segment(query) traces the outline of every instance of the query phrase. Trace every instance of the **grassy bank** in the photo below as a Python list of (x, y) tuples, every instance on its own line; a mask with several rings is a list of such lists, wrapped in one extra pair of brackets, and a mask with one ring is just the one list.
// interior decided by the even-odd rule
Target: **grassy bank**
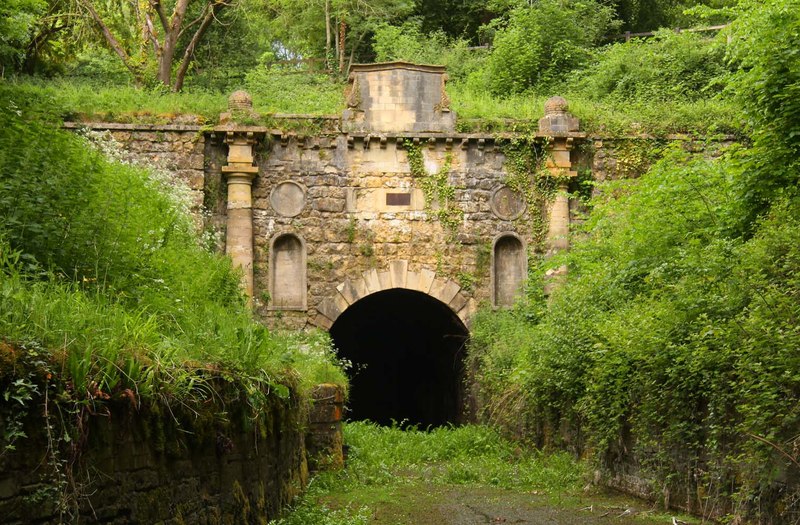
[(274, 334), (255, 320), (240, 289), (240, 275), (228, 258), (215, 253), (207, 236), (197, 230), (189, 211), (188, 193), (166, 174), (116, 160), (114, 151), (99, 149), (87, 139), (59, 129), (58, 109), (41, 99), (30, 99), (28, 91), (4, 89), (0, 94), (0, 169), (4, 174), (0, 181), (0, 386), (5, 394), (1, 412), (6, 425), (0, 444), (7, 451), (21, 437), (18, 426), (26, 411), (36, 411), (46, 388), (68, 412), (98, 411), (105, 401), (119, 399), (160, 404), (199, 405), (216, 396), (215, 385), (221, 381), (238, 389), (254, 418), (275, 397), (292, 402), (304, 397), (313, 385), (322, 381), (347, 384), (325, 334)]
[[(176, 93), (147, 90), (128, 85), (97, 84), (83, 79), (55, 79), (50, 81), (21, 77), (5, 82), (9, 86), (33, 99), (45, 101), (65, 120), (152, 123), (182, 122), (192, 124), (213, 124), (227, 108), (228, 93), (193, 91)], [(724, 100), (713, 98), (679, 101), (628, 101), (605, 99), (590, 99), (579, 92), (552, 92), (567, 97), (571, 110), (581, 121), (582, 131), (606, 135), (649, 134), (660, 136), (675, 133), (689, 133), (701, 135), (739, 134), (743, 126), (741, 114), (735, 106)], [(528, 93), (496, 97), (485, 91), (471, 88), (462, 83), (452, 83), (447, 86), (453, 109), (458, 117), (458, 130), (465, 132), (527, 131), (536, 128), (548, 96)], [(271, 76), (264, 73), (246, 87), (253, 94), (255, 111), (262, 115), (265, 123), (271, 123), (269, 115), (280, 113), (323, 115), (339, 115), (344, 108), (343, 94), (345, 86), (322, 76)]]

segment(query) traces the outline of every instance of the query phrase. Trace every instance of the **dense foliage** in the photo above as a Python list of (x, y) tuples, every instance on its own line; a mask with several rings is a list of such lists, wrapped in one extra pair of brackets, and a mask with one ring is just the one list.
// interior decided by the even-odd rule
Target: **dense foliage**
[(800, 428), (800, 323), (800, 250), (800, 198), (797, 193), (798, 99), (789, 94), (798, 92), (800, 5), (796, 0), (772, 0), (765, 5), (743, 4), (744, 15), (733, 26), (731, 56), (736, 67), (730, 92), (750, 112), (754, 147), (733, 147), (714, 156), (689, 154), (680, 147), (669, 148), (658, 163), (642, 178), (602, 184), (590, 219), (568, 255), (537, 268), (530, 280), (537, 283), (548, 265), (568, 264), (569, 278), (546, 300), (534, 293), (513, 311), (497, 314), (486, 313), (477, 322), (472, 353), (488, 418), (535, 433), (544, 441), (594, 450), (597, 461), (610, 468), (622, 460), (638, 462), (660, 487), (677, 487), (682, 473), (692, 473), (687, 482), (707, 507), (726, 508), (770, 519), (795, 513), (787, 497), (798, 477), (796, 458)]
[(577, 0), (565, 2), (557, 0), (542, 0), (529, 6), (525, 5), (514, 9), (509, 16), (508, 24), (497, 32), (494, 42), (494, 49), (489, 59), (486, 73), (486, 85), (496, 95), (521, 92), (532, 88), (551, 89), (555, 83), (565, 78), (567, 74), (585, 65), (589, 60), (591, 48), (600, 41), (603, 36), (616, 29), (611, 8), (593, 0)]
[(692, 100), (710, 97), (719, 93), (727, 78), (728, 71), (724, 63), (724, 47), (719, 43), (693, 33), (678, 33), (668, 30), (661, 30), (652, 38), (611, 45), (602, 50), (593, 65), (575, 76), (576, 83), (583, 84), (585, 93), (595, 99), (630, 101), (641, 101), (645, 100), (662, 102)]

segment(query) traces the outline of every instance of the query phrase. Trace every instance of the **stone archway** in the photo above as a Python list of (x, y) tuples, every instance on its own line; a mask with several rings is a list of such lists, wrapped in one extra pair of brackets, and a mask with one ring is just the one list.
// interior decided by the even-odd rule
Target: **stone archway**
[(347, 279), (336, 287), (336, 292), (321, 302), (317, 307), (317, 314), (313, 324), (328, 331), (341, 314), (357, 301), (375, 293), (398, 288), (419, 292), (427, 295), (447, 305), (468, 328), (471, 320), (477, 309), (477, 303), (453, 279), (439, 279), (434, 271), (424, 268), (419, 271), (408, 271), (408, 260), (396, 260), (390, 262), (386, 270), (380, 271), (373, 269), (365, 271), (356, 279)]
[(477, 309), (476, 302), (454, 280), (438, 278), (433, 270), (409, 271), (407, 260), (394, 260), (382, 271), (370, 270), (337, 286), (335, 293), (317, 307), (316, 325), (329, 331), (340, 357), (353, 363), (348, 417), (355, 419), (367, 419), (383, 424), (389, 424), (393, 421), (418, 425), (422, 427), (462, 423), (465, 419), (465, 360), (469, 321)]

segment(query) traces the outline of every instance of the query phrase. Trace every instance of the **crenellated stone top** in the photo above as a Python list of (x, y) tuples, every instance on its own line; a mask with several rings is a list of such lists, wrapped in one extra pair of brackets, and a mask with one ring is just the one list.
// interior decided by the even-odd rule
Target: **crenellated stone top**
[(383, 132), (387, 133), (408, 132), (453, 132), (455, 128), (455, 115), (450, 109), (445, 87), (448, 77), (444, 66), (414, 64), (400, 61), (374, 64), (360, 64), (352, 66), (346, 95), (347, 107), (343, 114), (342, 127), (343, 132)]

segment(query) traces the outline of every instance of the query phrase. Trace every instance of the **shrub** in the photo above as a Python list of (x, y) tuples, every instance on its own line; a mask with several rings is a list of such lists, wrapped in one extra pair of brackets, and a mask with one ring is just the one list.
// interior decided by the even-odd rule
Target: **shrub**
[(626, 101), (640, 101), (655, 102), (683, 100), (695, 100), (712, 96), (720, 92), (729, 71), (724, 62), (724, 47), (696, 33), (676, 33), (670, 30), (660, 30), (654, 37), (644, 40), (634, 40), (609, 46), (599, 53), (596, 63), (576, 76), (585, 93), (596, 100), (609, 98)]
[(565, 79), (570, 72), (583, 66), (590, 60), (593, 46), (605, 35), (618, 26), (613, 20), (613, 9), (594, 0), (542, 0), (530, 6), (518, 7), (511, 12), (507, 25), (497, 32), (494, 42), (494, 48), (488, 60), (484, 81), (489, 89), (496, 95), (501, 95), (517, 93), (530, 89), (541, 92), (551, 88)]
[(441, 31), (426, 34), (421, 31), (419, 22), (410, 21), (400, 26), (392, 26), (384, 23), (375, 30), (373, 46), (377, 62), (399, 60), (425, 64), (441, 64), (446, 66), (448, 74), (453, 81), (460, 81), (466, 79), (468, 75), (477, 70), (483, 65), (485, 54), (468, 49), (468, 41), (461, 39), (452, 39)]

